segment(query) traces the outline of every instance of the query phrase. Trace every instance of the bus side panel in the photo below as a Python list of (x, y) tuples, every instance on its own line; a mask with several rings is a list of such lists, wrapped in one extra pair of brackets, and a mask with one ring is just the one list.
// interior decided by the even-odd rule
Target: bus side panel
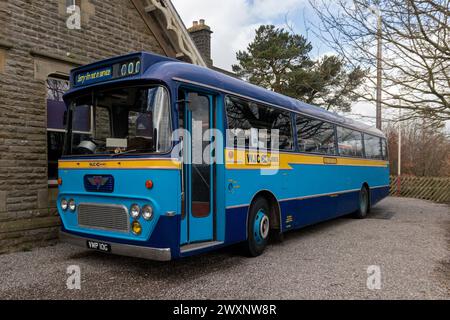
[(289, 186), (288, 178), (280, 171), (274, 175), (261, 175), (261, 171), (249, 165), (249, 169), (225, 169), (226, 180), (225, 178), (226, 186), (225, 187), (226, 193), (225, 197), (226, 201), (226, 226), (225, 231), (227, 244), (231, 244), (247, 240), (247, 221), (250, 204), (257, 193), (263, 191), (271, 191), (277, 199), (282, 194), (281, 191)]
[(247, 217), (249, 206), (243, 206), (243, 207), (227, 209), (226, 212), (226, 243), (229, 244), (238, 243), (247, 240)]
[(283, 201), (279, 204), (282, 212), (282, 227), (284, 231), (299, 228), (326, 220), (333, 216), (335, 212), (336, 200), (334, 197), (327, 196), (317, 197), (308, 199)]
[[(340, 216), (355, 212), (358, 210), (359, 205), (359, 201), (360, 191), (358, 190), (359, 191), (355, 191), (343, 194), (339, 194), (336, 199), (337, 204), (336, 215), (336, 216)], [(363, 181), (360, 185), (362, 186)]]
[(254, 196), (259, 192), (265, 190), (269, 191), (276, 197), (280, 204), (281, 214), (281, 222), (283, 231), (294, 229), (335, 218), (356, 211), (359, 204), (359, 191), (364, 183), (368, 183), (371, 193), (372, 206), (388, 195), (389, 175), (388, 166), (327, 165), (292, 164), (290, 170), (280, 170), (277, 174), (267, 176), (261, 175), (261, 170), (252, 168), (236, 170), (230, 169), (226, 171), (227, 190), (226, 235), (227, 242), (231, 243), (246, 240), (247, 216), (248, 208)]
[(375, 188), (371, 189), (371, 205), (373, 206), (375, 205), (382, 200), (390, 195), (390, 187), (388, 186), (384, 186), (386, 187)]
[(149, 240), (147, 243), (147, 246), (153, 248), (171, 248), (172, 259), (176, 259), (179, 258), (180, 246), (180, 234), (179, 230), (181, 229), (181, 215), (177, 215), (173, 216), (162, 216), (160, 217), (156, 227)]

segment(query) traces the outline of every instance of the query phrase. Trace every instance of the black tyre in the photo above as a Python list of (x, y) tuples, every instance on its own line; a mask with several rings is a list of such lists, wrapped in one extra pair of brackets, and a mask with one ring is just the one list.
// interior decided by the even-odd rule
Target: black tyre
[(370, 211), (370, 194), (369, 190), (367, 186), (363, 186), (359, 194), (359, 205), (358, 210), (354, 213), (354, 217), (358, 219), (365, 219)]
[(267, 246), (268, 241), (270, 232), (270, 210), (269, 206), (267, 202), (264, 198), (257, 198), (252, 205), (249, 212), (248, 229), (248, 238), (246, 243), (244, 247), (247, 255), (251, 257), (255, 257), (259, 256), (263, 253)]
[(270, 235), (270, 241), (276, 243), (280, 243), (284, 242), (284, 233), (280, 232), (280, 230), (276, 229), (272, 229)]

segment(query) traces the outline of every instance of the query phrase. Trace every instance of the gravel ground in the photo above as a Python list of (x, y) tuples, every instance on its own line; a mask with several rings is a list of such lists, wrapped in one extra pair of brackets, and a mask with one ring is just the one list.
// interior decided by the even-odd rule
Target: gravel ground
[[(450, 206), (417, 200), (389, 198), (378, 205), (366, 221), (343, 218), (286, 234), (283, 244), (272, 244), (263, 256), (253, 259), (242, 257), (232, 248), (179, 261), (163, 263), (105, 255), (61, 244), (28, 252), (0, 256), (0, 298), (5, 299), (450, 299)], [(80, 265), (82, 275), (81, 290), (75, 291), (66, 289), (66, 268), (70, 265)], [(373, 291), (367, 289), (367, 269), (371, 264), (380, 266), (382, 274), (382, 289)]]

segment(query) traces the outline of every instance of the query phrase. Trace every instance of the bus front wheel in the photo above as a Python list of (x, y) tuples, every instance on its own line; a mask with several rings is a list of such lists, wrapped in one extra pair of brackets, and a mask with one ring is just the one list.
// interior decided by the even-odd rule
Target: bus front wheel
[(359, 203), (358, 210), (354, 213), (354, 217), (358, 219), (362, 219), (366, 218), (370, 210), (370, 194), (367, 186), (365, 185), (364, 185), (361, 190), (359, 194)]
[(248, 256), (252, 257), (256, 257), (261, 255), (264, 251), (266, 249), (269, 237), (270, 227), (270, 208), (267, 202), (264, 198), (259, 198), (254, 201), (250, 209), (248, 224), (248, 237), (247, 241), (245, 245), (245, 250)]

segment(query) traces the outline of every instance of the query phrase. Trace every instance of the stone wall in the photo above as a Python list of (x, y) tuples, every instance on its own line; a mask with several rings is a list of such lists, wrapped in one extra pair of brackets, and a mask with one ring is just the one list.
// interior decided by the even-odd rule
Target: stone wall
[(81, 30), (71, 30), (67, 28), (66, 0), (0, 0), (0, 253), (30, 248), (50, 243), (57, 238), (59, 219), (54, 206), (57, 190), (49, 187), (47, 179), (46, 88), (45, 80), (50, 74), (67, 75), (70, 69), (78, 65), (113, 56), (141, 50), (152, 51), (163, 55), (162, 49), (130, 0), (81, 0)]

